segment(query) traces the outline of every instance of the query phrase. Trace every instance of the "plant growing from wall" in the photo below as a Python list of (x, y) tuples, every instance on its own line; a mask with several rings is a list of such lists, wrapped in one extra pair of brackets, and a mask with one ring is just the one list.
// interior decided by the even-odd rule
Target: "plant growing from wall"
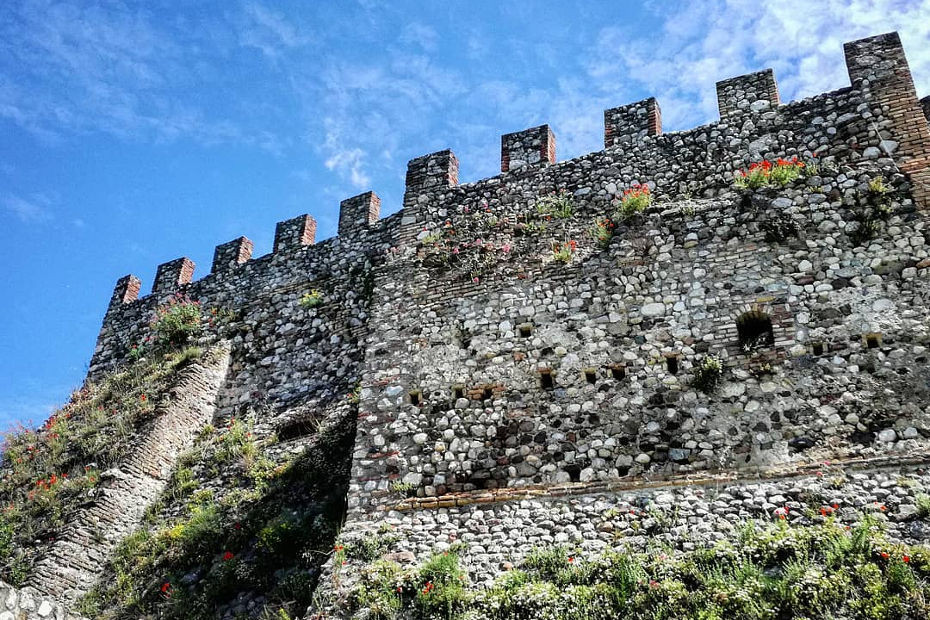
[(324, 300), (323, 294), (317, 289), (312, 289), (311, 291), (304, 294), (299, 300), (299, 306), (309, 309), (315, 308), (321, 305)]
[(178, 294), (173, 297), (167, 303), (157, 307), (151, 325), (152, 330), (157, 342), (161, 345), (171, 348), (177, 348), (187, 344), (200, 335), (203, 325), (203, 318), (199, 301), (192, 301), (184, 295)]
[(571, 194), (565, 190), (561, 190), (548, 196), (543, 197), (539, 199), (536, 205), (537, 216), (541, 219), (549, 219), (553, 218), (562, 219), (567, 219), (572, 217), (574, 209), (574, 203)]
[(458, 221), (454, 225), (452, 220), (447, 220), (435, 230), (423, 229), (428, 233), (419, 240), (419, 253), (425, 266), (455, 273), (477, 282), (482, 277), (508, 256), (513, 248), (509, 240), (502, 239), (502, 225), (506, 222), (494, 214), (486, 203), (481, 209), (473, 210), (465, 206)]
[(705, 393), (710, 394), (716, 390), (722, 378), (723, 371), (723, 367), (719, 358), (711, 355), (707, 355), (702, 360), (693, 370), (692, 385), (697, 389)]
[(620, 197), (618, 205), (620, 218), (624, 219), (643, 211), (652, 203), (652, 197), (648, 186), (634, 183), (630, 188), (626, 189)]
[(734, 177), (734, 186), (739, 189), (748, 189), (752, 190), (771, 186), (783, 187), (799, 178), (806, 165), (795, 156), (789, 160), (778, 158), (774, 164), (767, 160), (751, 164), (747, 170), (739, 170)]
[(362, 569), (362, 578), (351, 593), (348, 612), (359, 612), (361, 617), (385, 619), (400, 617), (418, 619), (537, 618), (603, 620), (618, 618), (699, 618), (705, 620), (777, 620), (783, 618), (925, 618), (930, 587), (930, 548), (890, 543), (879, 530), (877, 520), (865, 517), (851, 530), (836, 523), (831, 515), (810, 526), (789, 526), (787, 520), (762, 528), (749, 522), (734, 541), (671, 556), (663, 549), (637, 553), (610, 551), (591, 557), (562, 548), (537, 550), (516, 569), (500, 575), (490, 588), (469, 588), (455, 551), (434, 554), (420, 568), (404, 568), (394, 562), (379, 561)]
[(850, 235), (853, 244), (857, 246), (863, 245), (875, 238), (881, 230), (883, 221), (887, 219), (893, 212), (891, 200), (891, 188), (885, 184), (883, 176), (876, 176), (869, 180), (865, 197), (860, 196), (860, 202), (866, 203), (855, 211), (856, 227)]
[(97, 383), (88, 383), (72, 395), (70, 402), (56, 412), (37, 430), (21, 428), (5, 435), (0, 460), (0, 503), (4, 508), (0, 513), (0, 578), (17, 585), (25, 578), (39, 550), (35, 541), (46, 541), (55, 537), (82, 504), (93, 499), (93, 491), (100, 483), (100, 470), (111, 468), (127, 456), (139, 430), (151, 421), (156, 409), (156, 397), (171, 385), (181, 367), (200, 353), (195, 348), (177, 352), (154, 351), (120, 371), (108, 374)]
[(779, 212), (774, 214), (767, 213), (760, 225), (760, 230), (764, 233), (766, 242), (779, 243), (783, 243), (792, 238), (796, 238), (801, 230), (799, 225), (789, 213)]
[(571, 240), (561, 243), (555, 243), (553, 246), (553, 260), (563, 263), (567, 263), (571, 262), (577, 249), (577, 242), (573, 240)]
[(606, 218), (600, 218), (596, 220), (590, 231), (590, 234), (599, 246), (604, 247), (609, 245), (614, 233), (613, 234), (616, 224), (608, 217)]

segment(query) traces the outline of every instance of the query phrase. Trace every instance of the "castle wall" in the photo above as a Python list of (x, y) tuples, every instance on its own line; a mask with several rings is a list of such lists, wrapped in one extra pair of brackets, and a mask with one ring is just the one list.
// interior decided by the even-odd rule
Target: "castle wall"
[[(331, 411), (361, 384), (345, 540), (359, 540), (385, 522), (394, 525), (400, 549), (420, 552), (456, 530), (473, 546), (476, 565), (486, 577), (535, 545), (576, 540), (596, 546), (605, 541), (597, 513), (631, 503), (622, 486), (648, 480), (707, 476), (720, 470), (787, 475), (808, 463), (926, 455), (930, 421), (922, 405), (927, 398), (928, 255), (925, 217), (930, 138), (897, 35), (883, 35), (846, 45), (851, 86), (783, 105), (771, 70), (719, 82), (720, 121), (686, 131), (662, 134), (659, 106), (654, 98), (605, 111), (605, 150), (558, 162), (555, 135), (547, 124), (502, 137), (502, 175), (459, 186), (456, 155), (442, 150), (410, 161), (402, 212), (379, 221), (380, 200), (370, 192), (341, 203), (338, 237), (314, 244), (315, 222), (307, 215), (277, 224), (274, 253), (252, 260), (251, 243), (243, 237), (217, 247), (211, 275), (193, 282), (193, 264), (182, 258), (160, 266), (151, 295), (138, 300), (140, 282), (129, 275), (117, 283), (91, 365), (90, 380), (125, 360), (130, 347), (146, 338), (155, 308), (178, 293), (219, 311), (203, 342), (226, 337), (232, 346), (230, 371), (218, 399), (220, 417), (258, 404), (268, 411), (260, 432), (271, 432), (300, 410)], [(821, 168), (781, 188), (736, 192), (733, 177), (754, 162), (794, 157)], [(621, 220), (615, 213), (626, 189), (647, 186), (656, 201), (646, 212)], [(710, 355), (723, 362), (722, 385), (708, 395), (691, 385), (697, 368)], [(771, 323), (771, 338), (743, 347), (739, 328), (748, 319)], [(609, 243), (599, 244), (591, 229), (608, 215), (617, 223)], [(312, 310), (298, 303), (303, 294), (319, 289), (325, 302)], [(730, 496), (719, 496), (687, 516), (697, 520)], [(552, 211), (554, 203), (570, 201), (570, 218)], [(491, 550), (513, 536), (517, 543)]]

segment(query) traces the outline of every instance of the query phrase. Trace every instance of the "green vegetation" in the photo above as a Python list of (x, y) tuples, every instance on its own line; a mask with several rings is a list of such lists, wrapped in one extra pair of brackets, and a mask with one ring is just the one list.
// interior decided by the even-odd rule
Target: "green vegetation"
[(711, 355), (707, 355), (702, 359), (701, 363), (693, 369), (692, 385), (699, 390), (705, 393), (711, 393), (715, 391), (722, 377), (723, 368), (720, 359)]
[(641, 553), (607, 552), (590, 560), (560, 548), (536, 551), (516, 570), (505, 573), (488, 589), (469, 588), (459, 562), (460, 548), (433, 555), (421, 567), (408, 569), (380, 559), (362, 569), (362, 577), (352, 594), (352, 608), (369, 618), (411, 618), (605, 620), (614, 618), (732, 620), (847, 617), (885, 619), (928, 617), (930, 613), (930, 549), (890, 543), (883, 535), (877, 521), (865, 516), (857, 526), (849, 530), (830, 519), (811, 526), (789, 526), (785, 521), (762, 528), (748, 522), (735, 541), (674, 556), (664, 549)]
[(643, 211), (651, 204), (652, 198), (649, 187), (644, 185), (634, 184), (633, 186), (625, 190), (619, 200), (619, 214), (620, 219), (624, 219)]
[(22, 583), (37, 551), (36, 542), (52, 540), (79, 506), (91, 497), (91, 490), (100, 483), (100, 471), (114, 466), (126, 456), (136, 433), (154, 418), (156, 395), (164, 392), (173, 382), (178, 370), (200, 356), (200, 349), (192, 349), (142, 356), (124, 370), (111, 374), (96, 384), (89, 384), (72, 395), (70, 402), (56, 412), (37, 430), (21, 428), (7, 434), (4, 441), (0, 471), (0, 577), (16, 585)]
[(318, 289), (314, 289), (309, 292), (304, 294), (299, 300), (300, 306), (310, 309), (318, 306), (322, 304), (324, 300), (323, 294)]
[(349, 422), (322, 427), (314, 448), (296, 458), (282, 455), (275, 460), (260, 455), (273, 439), (260, 440), (252, 435), (251, 417), (260, 412), (246, 412), (213, 432), (201, 434), (198, 445), (180, 463), (160, 501), (160, 510), (147, 521), (147, 525), (120, 544), (97, 587), (80, 600), (80, 611), (87, 616), (102, 619), (148, 617), (191, 620), (213, 618), (243, 592), (266, 597), (265, 618), (299, 617), (310, 603), (319, 568), (332, 549), (344, 506), (349, 464), (346, 458), (355, 430)]
[(152, 331), (158, 344), (171, 348), (177, 348), (185, 345), (200, 335), (203, 325), (203, 318), (199, 302), (191, 300), (181, 295), (176, 295), (168, 303), (158, 307), (154, 318), (151, 324)]
[(571, 194), (565, 190), (561, 190), (560, 192), (540, 198), (537, 202), (536, 207), (537, 214), (540, 218), (545, 219), (557, 218), (558, 219), (568, 219), (573, 215), (574, 205)]

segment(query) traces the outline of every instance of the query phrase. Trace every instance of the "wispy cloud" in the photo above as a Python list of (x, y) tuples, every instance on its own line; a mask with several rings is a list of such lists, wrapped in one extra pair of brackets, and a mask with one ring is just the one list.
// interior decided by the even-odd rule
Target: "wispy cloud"
[[(269, 138), (266, 131), (252, 129), (254, 123), (223, 117), (203, 102), (211, 81), (221, 79), (216, 63), (225, 51), (213, 48), (213, 29), (204, 34), (180, 21), (165, 20), (149, 10), (116, 0), (103, 5), (51, 0), (9, 0), (0, 6), (0, 119), (5, 119), (50, 142), (76, 135), (99, 132), (133, 142), (191, 140), (205, 145), (235, 143), (249, 145), (271, 151), (280, 150), (281, 140)], [(299, 37), (274, 15), (255, 3), (244, 8), (250, 16), (254, 43), (258, 44), (260, 31), (274, 45), (295, 45)]]
[(46, 197), (40, 194), (31, 196), (28, 200), (16, 195), (9, 194), (2, 197), (2, 202), (4, 209), (22, 222), (28, 224), (39, 224), (47, 222), (54, 218), (49, 208), (50, 200)]
[(435, 29), (431, 27), (418, 22), (413, 22), (405, 26), (400, 37), (401, 42), (418, 46), (426, 51), (433, 51), (436, 49), (439, 36)]
[(663, 120), (673, 129), (713, 120), (717, 112), (714, 84), (718, 80), (773, 66), (783, 99), (788, 100), (820, 93), (849, 84), (842, 58), (842, 42), (893, 30), (899, 30), (920, 92), (930, 91), (930, 3), (895, 0), (829, 0), (805, 4), (803, 11), (790, 3), (760, 3), (747, 0), (701, 0), (674, 4), (656, 3), (654, 9), (663, 16), (661, 26), (653, 37), (645, 38), (638, 32), (620, 27), (604, 28), (599, 34), (587, 70), (603, 92), (611, 91), (610, 83), (643, 89), (658, 97), (663, 108)]
[(253, 2), (244, 5), (243, 10), (244, 23), (240, 29), (240, 44), (258, 49), (268, 58), (276, 59), (288, 50), (305, 44), (309, 41), (309, 37), (283, 15), (261, 4)]

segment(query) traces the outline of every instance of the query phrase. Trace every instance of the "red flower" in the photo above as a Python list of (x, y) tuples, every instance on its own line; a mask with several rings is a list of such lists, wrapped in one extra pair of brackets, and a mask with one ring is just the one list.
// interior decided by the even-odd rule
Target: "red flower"
[(883, 559), (887, 559), (889, 556), (890, 555), (886, 552), (883, 552), (880, 554)]
[(233, 559), (234, 558), (234, 554), (230, 551), (226, 551), (222, 557), (223, 561), (228, 561)]
[(167, 598), (171, 597), (171, 586), (170, 582), (166, 582), (160, 587), (161, 594)]
[(574, 562), (574, 558), (570, 556), (567, 560), (569, 563), (573, 563)]
[(910, 561), (910, 556), (908, 555), (903, 555), (902, 557), (902, 561), (906, 563), (909, 563)]

